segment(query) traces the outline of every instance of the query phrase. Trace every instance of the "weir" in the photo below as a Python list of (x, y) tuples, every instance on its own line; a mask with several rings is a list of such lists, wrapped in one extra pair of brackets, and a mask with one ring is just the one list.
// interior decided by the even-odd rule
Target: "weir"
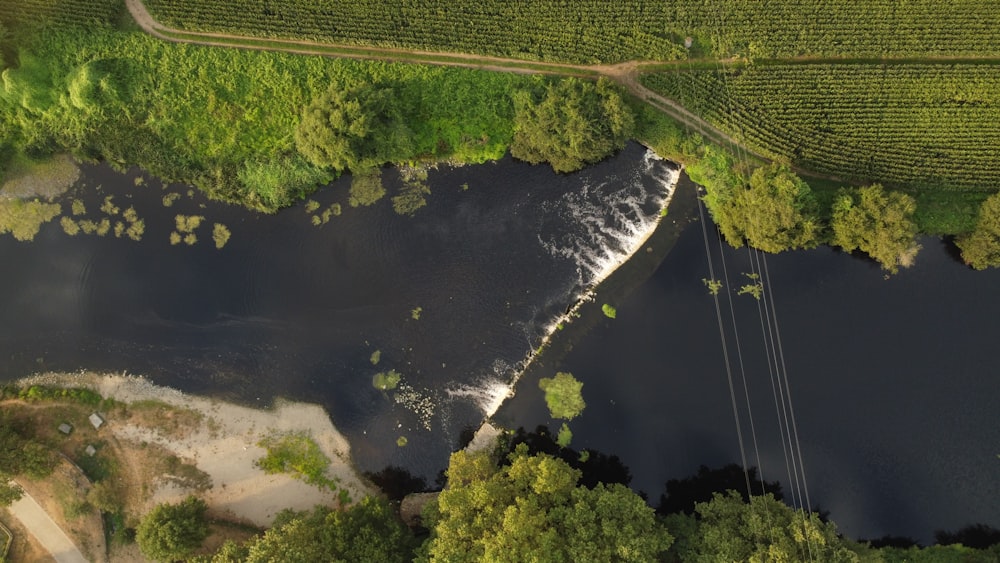
[[(476, 385), (464, 384), (447, 391), (449, 397), (472, 399), (482, 411), (485, 419), (491, 418), (508, 398), (513, 397), (517, 382), (546, 347), (559, 327), (572, 322), (584, 304), (593, 300), (598, 286), (643, 247), (664, 217), (680, 177), (681, 167), (658, 156), (650, 149), (643, 156), (641, 168), (627, 181), (611, 178), (597, 185), (586, 184), (581, 191), (566, 194), (552, 212), (571, 219), (581, 229), (555, 239), (545, 240), (540, 237), (539, 242), (552, 256), (574, 261), (579, 277), (572, 303), (562, 314), (542, 322), (540, 331), (528, 330), (529, 351), (523, 360), (502, 373), (499, 369)], [(652, 178), (652, 186), (643, 185), (643, 178)]]

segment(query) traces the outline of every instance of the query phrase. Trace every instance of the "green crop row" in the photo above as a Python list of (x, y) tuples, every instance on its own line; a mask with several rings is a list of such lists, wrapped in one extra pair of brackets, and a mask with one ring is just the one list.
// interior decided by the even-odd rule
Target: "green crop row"
[(114, 23), (124, 8), (121, 0), (0, 0), (0, 23), (4, 24), (11, 32), (25, 31), (47, 25), (72, 26), (84, 26)]
[(855, 57), (908, 56), (995, 56), (1000, 54), (1000, 13), (992, 0), (870, 0), (861, 5), (855, 0), (802, 0), (795, 2), (762, 2), (758, 0), (667, 0), (663, 1), (637, 0), (535, 0), (528, 2), (489, 0), (356, 0), (349, 2), (298, 0), (146, 0), (151, 13), (165, 25), (191, 31), (213, 31), (273, 38), (298, 38), (337, 43), (470, 53), (578, 63), (615, 62), (627, 60), (671, 60), (686, 57), (685, 40), (691, 38), (690, 55), (741, 55), (757, 58), (812, 56)]
[(916, 188), (994, 190), (1000, 183), (1000, 91), (1000, 77), (991, 65), (834, 65), (750, 66), (741, 68), (668, 72), (645, 76), (642, 83), (654, 90), (678, 101), (724, 131), (759, 152), (817, 172), (862, 182), (871, 181)]

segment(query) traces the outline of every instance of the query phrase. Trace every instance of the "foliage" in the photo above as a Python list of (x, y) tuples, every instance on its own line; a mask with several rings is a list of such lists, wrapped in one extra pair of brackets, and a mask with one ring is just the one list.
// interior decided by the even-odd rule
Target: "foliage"
[(395, 389), (402, 377), (400, 373), (393, 369), (388, 370), (390, 371), (377, 373), (373, 377), (372, 383), (375, 388), (383, 391)]
[(418, 306), (411, 310), (411, 319), (414, 320), (419, 320), (421, 316), (423, 310), (422, 307)]
[(709, 292), (709, 294), (714, 296), (717, 295), (723, 286), (723, 284), (720, 280), (703, 278), (702, 280)]
[(311, 437), (303, 432), (275, 433), (263, 439), (258, 445), (268, 450), (266, 455), (256, 461), (258, 467), (271, 474), (288, 473), (312, 485), (323, 486), (334, 489), (337, 484), (326, 476), (330, 461)]
[(559, 446), (564, 448), (569, 447), (572, 441), (573, 434), (569, 427), (566, 423), (563, 423), (560, 428), (559, 432), (558, 432), (556, 441)]
[(355, 505), (342, 511), (319, 507), (307, 514), (294, 516), (286, 521), (278, 523), (262, 536), (250, 540), (243, 546), (227, 545), (213, 557), (202, 560), (208, 563), (260, 563), (278, 561), (293, 563), (311, 563), (319, 561), (351, 563), (402, 563), (409, 560), (413, 544), (413, 537), (386, 501), (367, 496)]
[(656, 91), (681, 102), (689, 109), (758, 152), (806, 169), (861, 183), (875, 182), (921, 190), (994, 190), (1000, 181), (1000, 166), (994, 156), (999, 140), (989, 125), (1000, 119), (1000, 78), (990, 65), (914, 64), (897, 65), (859, 64), (759, 64), (718, 69), (699, 69), (644, 75), (641, 82)]
[(213, 239), (217, 249), (222, 249), (228, 242), (231, 236), (230, 230), (223, 224), (215, 223), (213, 227)]
[(404, 123), (396, 92), (391, 88), (368, 85), (349, 87), (335, 83), (324, 93), (318, 96), (304, 109), (295, 133), (296, 146), (299, 152), (315, 166), (330, 167), (339, 171), (349, 170), (359, 171), (412, 155), (412, 134)]
[(0, 235), (10, 233), (19, 241), (31, 241), (38, 233), (42, 225), (52, 220), (61, 213), (61, 205), (54, 203), (46, 203), (37, 200), (23, 201), (19, 199), (0, 199)]
[(68, 401), (97, 407), (105, 401), (101, 395), (89, 389), (81, 388), (48, 387), (40, 385), (32, 385), (28, 387), (20, 388), (17, 392), (17, 398), (30, 402), (58, 400), (59, 401)]
[(0, 507), (5, 506), (21, 498), (22, 492), (19, 487), (9, 482), (14, 476), (23, 475), (33, 478), (40, 479), (50, 475), (55, 466), (56, 461), (50, 450), (14, 428), (8, 419), (0, 414)]
[(123, 503), (119, 493), (108, 480), (103, 480), (93, 484), (93, 485), (87, 492), (87, 501), (93, 506), (102, 512), (109, 513), (115, 513), (121, 511)]
[(404, 179), (403, 183), (398, 194), (392, 197), (392, 201), (394, 210), (397, 214), (411, 216), (415, 214), (417, 210), (425, 206), (427, 202), (425, 196), (431, 193), (429, 186), (425, 183), (426, 177), (426, 170), (422, 170), (421, 177)]
[(883, 268), (893, 273), (897, 272), (899, 265), (908, 265), (904, 260), (917, 245), (915, 240), (917, 229), (912, 217), (916, 209), (916, 203), (912, 197), (899, 192), (886, 192), (878, 183), (855, 190), (845, 190), (835, 199), (830, 225), (833, 232), (833, 244), (840, 246), (849, 252), (858, 249), (866, 253), (881, 264)]
[(1000, 194), (994, 194), (984, 201), (979, 211), (975, 230), (957, 237), (956, 244), (962, 252), (962, 257), (965, 262), (977, 270), (1000, 266)]
[(552, 378), (540, 378), (539, 387), (545, 394), (545, 400), (552, 417), (561, 419), (570, 420), (581, 414), (586, 405), (582, 396), (582, 389), (583, 383), (577, 380), (571, 373), (559, 372)]
[(293, 156), (289, 157), (275, 156), (277, 157), (256, 159), (246, 162), (239, 170), (237, 177), (245, 187), (248, 197), (257, 202), (265, 209), (275, 209), (287, 206), (315, 191), (316, 187), (329, 182), (333, 177), (329, 172), (308, 162), (302, 158)]
[(615, 307), (606, 303), (602, 305), (602, 311), (606, 317), (612, 319), (616, 319), (617, 311)]
[(190, 496), (177, 504), (160, 504), (144, 517), (137, 528), (136, 541), (144, 556), (157, 561), (173, 561), (186, 558), (191, 552), (197, 548), (208, 535), (209, 529), (206, 517), (207, 506), (203, 500)]
[(812, 247), (818, 245), (820, 228), (815, 202), (808, 185), (786, 167), (776, 164), (772, 164), (756, 169), (751, 176), (748, 188), (738, 188), (714, 194), (705, 200), (715, 220), (726, 239), (732, 246), (741, 246), (744, 240), (752, 246), (768, 252), (778, 252), (791, 249)]
[(958, 544), (959, 545), (935, 545), (922, 548), (918, 547), (903, 548), (893, 547), (886, 547), (878, 550), (882, 563), (994, 563), (1000, 559), (1000, 547), (996, 546), (988, 549), (979, 550)]
[(634, 117), (631, 110), (615, 87), (606, 79), (600, 79), (596, 83), (572, 78), (566, 78), (546, 85), (545, 92), (540, 99), (533, 92), (521, 91), (515, 96), (515, 133), (510, 152), (514, 157), (535, 164), (547, 161), (556, 172), (571, 172), (598, 161), (621, 149), (634, 130)]
[(381, 169), (376, 167), (360, 170), (354, 173), (351, 178), (349, 197), (349, 203), (351, 207), (368, 206), (373, 204), (381, 199), (385, 195), (386, 191), (382, 183), (381, 176)]
[(580, 474), (561, 460), (545, 455), (529, 456), (522, 445), (512, 454), (510, 466), (499, 468), (483, 453), (472, 454), (462, 451), (453, 454), (447, 472), (448, 486), (438, 497), (436, 507), (429, 511), (431, 535), (417, 561), (644, 561), (652, 561), (671, 544), (672, 538), (656, 521), (651, 510), (640, 497), (622, 485), (598, 485), (592, 489), (576, 485)]
[[(14, 153), (49, 154), (67, 149), (87, 159), (102, 158), (117, 166), (138, 165), (167, 181), (192, 183), (212, 198), (271, 212), (304, 196), (333, 177), (330, 171), (310, 163), (296, 151), (295, 134), (306, 106), (329, 93), (331, 85), (342, 85), (344, 92), (384, 92), (392, 98), (364, 99), (362, 106), (378, 109), (377, 101), (392, 101), (388, 117), (398, 116), (398, 131), (409, 130), (394, 153), (390, 143), (382, 144), (370, 158), (409, 161), (420, 159), (453, 159), (464, 162), (481, 162), (502, 157), (513, 135), (513, 92), (534, 82), (530, 77), (470, 70), (179, 45), (135, 33), (123, 33), (85, 19), (76, 24), (39, 25), (43, 20), (26, 22), (15, 46), (21, 67), (5, 71), (0, 86), (0, 168)], [(72, 100), (71, 84), (85, 78), (88, 85), (76, 93), (94, 92), (80, 108)], [(81, 0), (67, 0), (66, 11), (88, 12), (91, 8)]]
[(379, 362), (381, 358), (381, 350), (375, 350), (370, 356), (370, 363), (373, 365), (377, 365)]
[(680, 560), (701, 562), (730, 561), (821, 561), (856, 562), (867, 552), (867, 548), (839, 536), (833, 523), (823, 523), (816, 514), (802, 515), (769, 495), (751, 497), (749, 504), (734, 490), (725, 495), (716, 493), (711, 501), (696, 505), (697, 522), (683, 547), (678, 546)]

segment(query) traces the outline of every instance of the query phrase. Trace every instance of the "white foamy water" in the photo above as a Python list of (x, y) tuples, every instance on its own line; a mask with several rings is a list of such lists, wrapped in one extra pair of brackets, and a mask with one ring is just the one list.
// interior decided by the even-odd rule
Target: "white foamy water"
[(452, 398), (462, 398), (470, 400), (479, 407), (487, 418), (491, 417), (497, 411), (504, 401), (512, 395), (512, 385), (508, 382), (511, 376), (512, 368), (500, 360), (496, 360), (493, 366), (493, 373), (472, 384), (465, 383), (446, 389), (448, 396)]
[(605, 279), (633, 255), (655, 230), (660, 218), (660, 212), (668, 204), (680, 175), (680, 170), (673, 168), (652, 151), (647, 151), (643, 158), (641, 167), (625, 182), (613, 177), (599, 184), (585, 184), (581, 191), (567, 194), (561, 199), (555, 212), (579, 229), (547, 240), (539, 239), (542, 246), (554, 256), (575, 261), (579, 277), (579, 282), (582, 288), (594, 287)]
[(576, 266), (580, 293), (570, 297), (574, 304), (564, 313), (543, 323), (540, 334), (529, 337), (531, 352), (514, 367), (498, 360), (493, 366), (492, 373), (471, 384), (463, 383), (445, 390), (449, 398), (469, 400), (479, 407), (486, 419), (492, 417), (507, 398), (512, 396), (517, 381), (561, 324), (571, 322), (582, 304), (593, 299), (593, 290), (642, 247), (655, 230), (673, 194), (680, 175), (680, 169), (648, 150), (630, 179), (610, 178), (599, 184), (585, 184), (582, 190), (568, 193), (546, 210), (559, 216), (560, 220), (576, 227), (573, 231), (547, 239), (539, 239), (540, 244), (554, 257), (572, 260)]

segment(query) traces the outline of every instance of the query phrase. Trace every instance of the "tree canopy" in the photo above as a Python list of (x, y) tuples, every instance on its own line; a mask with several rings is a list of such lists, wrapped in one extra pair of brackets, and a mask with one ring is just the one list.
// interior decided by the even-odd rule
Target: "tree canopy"
[(741, 246), (745, 240), (749, 245), (768, 252), (776, 253), (785, 250), (814, 247), (819, 244), (821, 225), (816, 209), (816, 204), (809, 186), (786, 166), (775, 163), (758, 168), (752, 174), (748, 186), (717, 190), (706, 201), (715, 221), (728, 242), (734, 246)]
[(516, 158), (535, 164), (547, 161), (556, 172), (570, 172), (599, 161), (624, 147), (624, 143), (632, 134), (635, 124), (634, 115), (612, 83), (602, 77), (597, 83), (573, 78), (548, 83), (542, 96), (524, 89), (515, 95), (515, 131), (510, 153)]
[(50, 450), (44, 446), (25, 436), (14, 427), (9, 420), (0, 417), (0, 507), (8, 505), (20, 499), (23, 491), (17, 486), (10, 483), (10, 479), (15, 476), (22, 475), (37, 479), (47, 477), (55, 466), (55, 460)]
[(539, 387), (545, 394), (545, 400), (552, 417), (561, 419), (570, 420), (581, 414), (586, 405), (582, 396), (582, 389), (583, 383), (577, 380), (570, 372), (558, 372), (553, 378), (540, 378)]
[(357, 172), (392, 161), (408, 157), (412, 154), (412, 133), (405, 124), (394, 91), (390, 88), (373, 85), (346, 87), (335, 83), (317, 97), (303, 110), (300, 122), (295, 132), (296, 147), (311, 163), (341, 171), (348, 169)]
[(774, 561), (792, 562), (797, 561), (854, 562), (877, 559), (869, 556), (868, 547), (838, 536), (834, 524), (822, 522), (815, 513), (805, 516), (775, 499), (772, 495), (753, 496), (748, 504), (735, 490), (726, 494), (715, 494), (711, 502), (696, 504), (697, 518), (675, 515), (670, 517), (671, 529), (686, 529), (691, 532), (683, 544), (679, 543), (675, 551), (682, 561), (704, 563), (727, 561), (769, 562)]
[(206, 516), (207, 506), (203, 500), (190, 496), (177, 504), (160, 504), (144, 517), (137, 528), (136, 539), (138, 546), (145, 556), (156, 561), (172, 561), (184, 559), (200, 546), (203, 540), (208, 536), (209, 530)]
[(578, 485), (580, 473), (561, 460), (542, 454), (531, 456), (523, 444), (512, 453), (510, 466), (499, 467), (484, 453), (458, 452), (452, 455), (448, 471), (448, 487), (439, 495), (436, 507), (427, 512), (432, 533), (417, 561), (477, 562), (482, 561), (511, 562), (534, 561), (557, 562), (596, 561), (652, 561), (670, 546), (673, 538), (656, 521), (652, 510), (640, 497), (624, 486), (600, 484), (591, 489)]
[(230, 544), (206, 561), (212, 563), (262, 563), (274, 561), (293, 563), (309, 563), (320, 561), (335, 563), (402, 563), (411, 559), (414, 538), (386, 501), (372, 497), (367, 497), (359, 503), (343, 511), (320, 507), (305, 515), (295, 515), (242, 546)]
[(956, 240), (956, 245), (960, 248), (963, 260), (969, 265), (978, 270), (1000, 266), (1000, 193), (989, 196), (981, 205), (975, 229), (970, 233), (960, 236)]
[(900, 265), (908, 266), (919, 247), (916, 242), (917, 226), (913, 219), (917, 204), (911, 196), (897, 191), (886, 191), (878, 183), (855, 190), (844, 190), (834, 201), (831, 223), (834, 244), (849, 252), (857, 249), (866, 253), (881, 264), (884, 269), (896, 273)]

